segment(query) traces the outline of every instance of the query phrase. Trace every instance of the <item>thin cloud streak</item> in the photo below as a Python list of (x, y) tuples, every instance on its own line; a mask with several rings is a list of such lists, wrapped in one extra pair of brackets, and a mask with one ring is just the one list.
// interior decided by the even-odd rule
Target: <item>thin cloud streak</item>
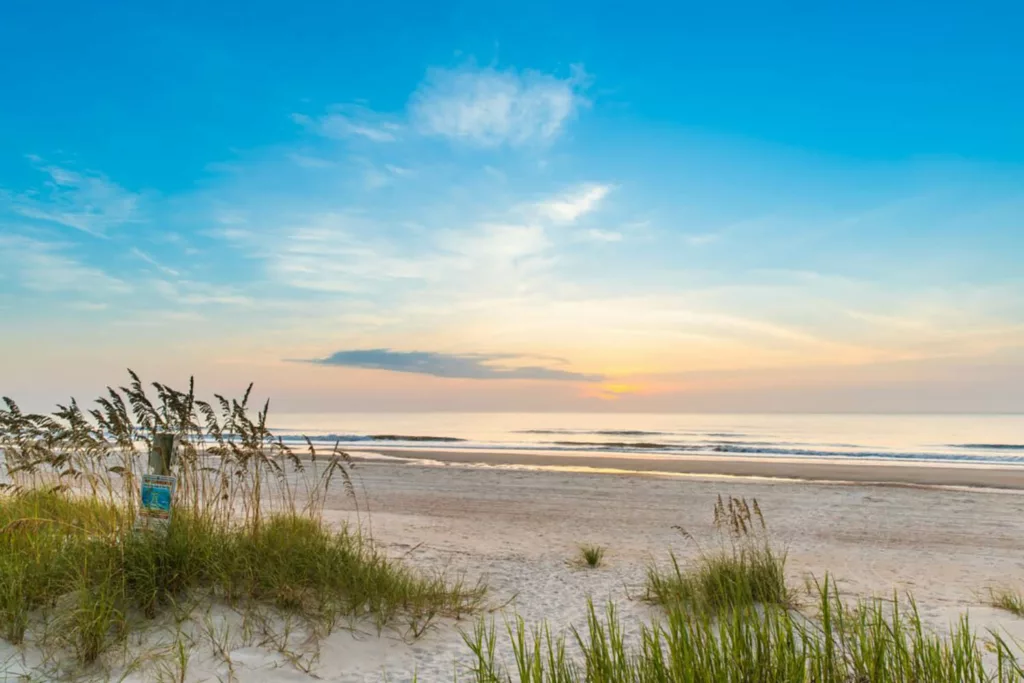
[(161, 272), (172, 277), (177, 277), (181, 274), (176, 270), (162, 264), (145, 252), (136, 247), (132, 247), (131, 253), (138, 258), (147, 263)]
[(95, 237), (106, 237), (108, 229), (140, 220), (140, 195), (130, 192), (102, 175), (94, 172), (81, 173), (54, 165), (42, 165), (42, 159), (33, 155), (27, 158), (41, 171), (49, 176), (42, 192), (25, 193), (9, 197), (10, 209), (16, 214), (24, 218), (57, 224), (87, 233)]
[[(132, 287), (122, 280), (109, 275), (103, 270), (84, 265), (68, 254), (67, 245), (42, 241), (18, 235), (0, 235), (0, 272), (9, 274), (28, 290), (41, 293), (82, 293), (94, 296), (111, 296), (122, 295), (132, 292)], [(0, 274), (0, 283), (4, 279)]]
[(557, 223), (572, 223), (584, 215), (595, 210), (612, 189), (611, 185), (598, 184), (594, 183), (581, 186), (562, 195), (537, 203), (536, 208), (540, 216)]
[(342, 139), (358, 137), (377, 143), (389, 143), (398, 141), (402, 126), (384, 116), (360, 105), (335, 105), (326, 115), (314, 117), (298, 113), (292, 115), (292, 120), (312, 132), (323, 137), (334, 139)]

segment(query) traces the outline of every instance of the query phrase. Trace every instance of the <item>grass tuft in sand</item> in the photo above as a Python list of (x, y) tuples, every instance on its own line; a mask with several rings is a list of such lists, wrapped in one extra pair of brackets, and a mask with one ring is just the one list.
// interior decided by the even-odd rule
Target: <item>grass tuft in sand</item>
[[(719, 547), (709, 551), (698, 546), (699, 556), (692, 567), (683, 567), (674, 553), (670, 553), (670, 567), (651, 566), (647, 573), (645, 600), (670, 608), (677, 608), (715, 613), (731, 608), (756, 605), (790, 605), (792, 594), (785, 583), (785, 554), (774, 549), (766, 532), (764, 517), (756, 500), (749, 505), (745, 499), (729, 498), (727, 504), (720, 496), (714, 508), (714, 525), (721, 535)], [(684, 537), (696, 543), (688, 532), (677, 526)]]
[(598, 568), (603, 565), (606, 552), (606, 547), (593, 544), (583, 544), (579, 546), (577, 556), (573, 562), (574, 566), (590, 568)]
[(989, 604), (994, 607), (1011, 613), (1020, 617), (1024, 617), (1024, 595), (1014, 590), (1007, 588), (990, 589), (989, 596)]
[(667, 569), (652, 566), (648, 569), (645, 600), (667, 607), (676, 606), (687, 609), (716, 613), (729, 608), (761, 604), (790, 605), (790, 592), (785, 583), (785, 557), (768, 546), (751, 545), (728, 552), (719, 551), (701, 556), (694, 567), (686, 568), (680, 564), (674, 553), (670, 555), (671, 566)]

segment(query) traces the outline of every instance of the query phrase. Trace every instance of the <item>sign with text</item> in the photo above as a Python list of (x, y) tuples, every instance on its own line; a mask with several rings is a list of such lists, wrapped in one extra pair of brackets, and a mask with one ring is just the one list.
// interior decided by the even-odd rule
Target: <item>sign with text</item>
[(145, 526), (158, 526), (165, 527), (170, 523), (176, 481), (176, 477), (150, 474), (144, 474), (142, 478), (140, 520)]

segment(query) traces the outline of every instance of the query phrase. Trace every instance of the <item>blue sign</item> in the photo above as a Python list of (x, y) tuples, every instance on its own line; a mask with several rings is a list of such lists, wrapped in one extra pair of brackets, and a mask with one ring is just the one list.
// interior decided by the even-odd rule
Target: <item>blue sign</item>
[(159, 520), (163, 522), (169, 522), (173, 504), (173, 498), (176, 482), (176, 477), (146, 474), (142, 476), (141, 491), (141, 515), (151, 521)]

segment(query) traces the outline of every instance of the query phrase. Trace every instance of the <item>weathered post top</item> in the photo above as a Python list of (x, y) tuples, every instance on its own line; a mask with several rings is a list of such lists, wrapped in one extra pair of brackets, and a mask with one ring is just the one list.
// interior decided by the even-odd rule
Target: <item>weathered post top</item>
[(154, 435), (152, 448), (149, 455), (149, 465), (150, 473), (163, 476), (170, 475), (172, 467), (175, 463), (178, 440), (178, 436), (170, 433), (159, 433)]

